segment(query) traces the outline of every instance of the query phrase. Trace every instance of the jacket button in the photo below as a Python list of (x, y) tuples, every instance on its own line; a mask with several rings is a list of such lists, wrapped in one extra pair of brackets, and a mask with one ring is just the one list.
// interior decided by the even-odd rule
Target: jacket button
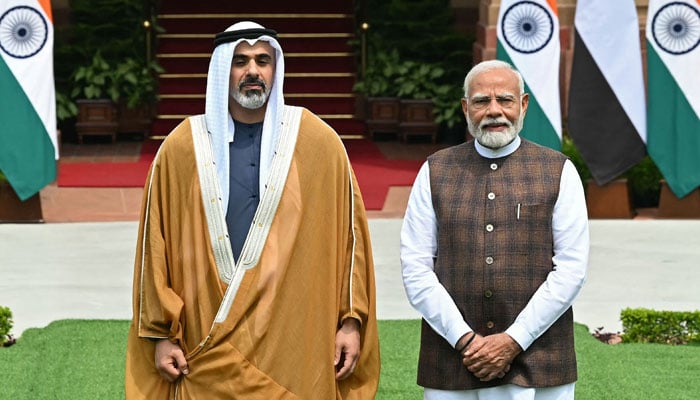
[(494, 260), (493, 257), (489, 256), (487, 256), (485, 260), (486, 264), (489, 265), (493, 264)]
[(491, 298), (493, 296), (493, 292), (492, 291), (487, 289), (484, 293), (484, 297), (489, 298)]
[(495, 322), (489, 321), (486, 323), (486, 327), (489, 329), (493, 329), (495, 325), (494, 323)]

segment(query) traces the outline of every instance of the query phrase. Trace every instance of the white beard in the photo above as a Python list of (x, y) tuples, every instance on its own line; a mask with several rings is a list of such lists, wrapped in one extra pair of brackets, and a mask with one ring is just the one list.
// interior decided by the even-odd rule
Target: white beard
[(251, 91), (247, 94), (243, 94), (242, 90), (232, 90), (230, 95), (233, 99), (243, 107), (247, 109), (255, 110), (261, 108), (266, 102), (269, 96), (271, 89), (266, 85), (264, 91)]
[[(480, 144), (488, 148), (497, 149), (504, 147), (512, 142), (522, 129), (523, 119), (522, 110), (520, 115), (516, 121), (513, 124), (504, 117), (494, 119), (488, 118), (481, 121), (477, 127), (468, 115), (466, 116), (468, 128), (471, 133)], [(489, 124), (497, 124), (507, 124), (507, 129), (501, 132), (493, 132), (484, 130), (484, 127)]]

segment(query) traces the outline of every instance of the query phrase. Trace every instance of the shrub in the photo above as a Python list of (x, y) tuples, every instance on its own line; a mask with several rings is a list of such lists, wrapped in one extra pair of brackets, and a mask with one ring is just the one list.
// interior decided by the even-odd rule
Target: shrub
[(9, 333), (12, 328), (13, 324), (12, 315), (11, 311), (8, 307), (0, 306), (0, 346), (4, 344), (9, 338)]
[(623, 342), (654, 343), (671, 344), (675, 345), (692, 343), (700, 344), (700, 311), (688, 312), (666, 311), (659, 311), (641, 308), (633, 309), (627, 308), (620, 313), (624, 331)]
[(566, 155), (572, 162), (576, 168), (582, 181), (585, 188), (585, 183), (590, 179), (592, 179), (592, 176), (585, 162), (569, 136), (565, 135), (562, 141), (562, 153)]
[[(357, 81), (353, 88), (355, 92), (362, 94), (367, 97), (397, 97), (398, 91), (395, 81), (399, 73), (398, 66), (400, 62), (398, 50), (394, 49), (391, 51), (377, 50), (373, 52), (371, 57), (367, 60), (367, 67), (361, 79)], [(372, 48), (378, 47), (375, 43)]]
[(74, 98), (95, 99), (104, 98), (108, 98), (116, 102), (119, 98), (119, 84), (115, 69), (104, 58), (98, 50), (88, 65), (81, 66), (76, 69), (73, 75), (74, 86), (71, 95)]

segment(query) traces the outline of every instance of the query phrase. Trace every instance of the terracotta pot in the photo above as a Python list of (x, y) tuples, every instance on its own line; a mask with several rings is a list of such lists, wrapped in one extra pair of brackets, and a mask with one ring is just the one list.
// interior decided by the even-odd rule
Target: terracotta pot
[(662, 185), (659, 203), (658, 218), (683, 219), (696, 219), (700, 218), (700, 188), (697, 188), (684, 197), (679, 199), (670, 189), (666, 181), (662, 180)]
[(631, 219), (636, 215), (631, 198), (629, 184), (627, 179), (617, 179), (602, 186), (591, 180), (587, 181), (586, 200), (589, 218), (594, 219)]
[(0, 181), (0, 223), (14, 223), (27, 222), (40, 223), (44, 222), (41, 206), (40, 196), (38, 193), (22, 202), (7, 181)]

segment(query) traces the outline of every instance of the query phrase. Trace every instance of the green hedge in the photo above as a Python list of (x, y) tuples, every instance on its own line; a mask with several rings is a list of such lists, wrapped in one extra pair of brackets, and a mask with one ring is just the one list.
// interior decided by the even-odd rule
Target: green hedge
[(700, 311), (689, 312), (667, 311), (659, 311), (640, 308), (634, 309), (628, 308), (621, 311), (621, 317), (624, 333), (622, 337), (624, 342), (675, 344), (700, 344)]

